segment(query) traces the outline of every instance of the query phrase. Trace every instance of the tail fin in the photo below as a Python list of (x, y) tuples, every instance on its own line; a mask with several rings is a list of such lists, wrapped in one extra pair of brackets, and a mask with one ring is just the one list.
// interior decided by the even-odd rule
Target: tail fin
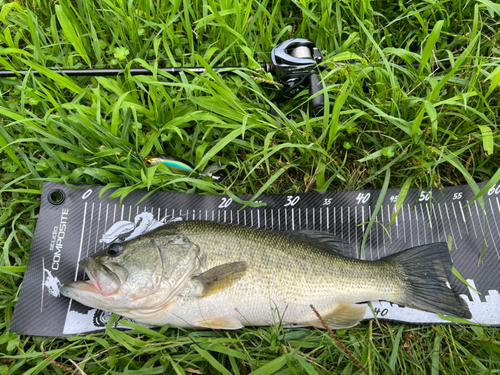
[(434, 243), (412, 248), (396, 254), (386, 257), (381, 261), (396, 262), (399, 266), (405, 287), (403, 301), (398, 302), (405, 306), (431, 312), (437, 312), (462, 318), (469, 319), (472, 317), (467, 304), (460, 296), (447, 285), (448, 281), (446, 274), (446, 270), (452, 271), (452, 264), (447, 245), (444, 243)]

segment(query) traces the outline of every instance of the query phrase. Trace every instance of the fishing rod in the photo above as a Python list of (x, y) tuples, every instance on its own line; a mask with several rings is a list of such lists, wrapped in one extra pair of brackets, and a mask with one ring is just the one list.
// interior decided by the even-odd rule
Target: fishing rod
[[(271, 52), (271, 62), (261, 62), (259, 71), (276, 74), (282, 88), (271, 102), (279, 109), (279, 104), (292, 98), (304, 89), (309, 88), (310, 107), (315, 115), (321, 115), (324, 105), (324, 94), (319, 94), (323, 88), (319, 74), (329, 68), (323, 63), (324, 59), (320, 51), (311, 40), (300, 38), (294, 38), (277, 45)], [(51, 71), (68, 76), (114, 76), (125, 73), (124, 69), (105, 68), (101, 69), (61, 69), (55, 68)], [(169, 68), (159, 68), (158, 70), (174, 75), (188, 72), (201, 74), (208, 69), (200, 67), (173, 67)], [(37, 70), (24, 70), (12, 71), (0, 71), (0, 78), (11, 78), (30, 73), (37, 76), (42, 75)], [(222, 74), (232, 73), (236, 70), (249, 70), (245, 67), (213, 67), (212, 69)], [(131, 75), (153, 75), (153, 71), (143, 68), (132, 68), (126, 72)], [(432, 64), (434, 70), (444, 70), (450, 67), (449, 59)], [(270, 113), (279, 119), (280, 117), (272, 105)], [(350, 60), (342, 64), (359, 64), (359, 60)], [(410, 64), (416, 69), (420, 68), (421, 63)], [(398, 64), (395, 66), (406, 67), (406, 64)], [(282, 125), (278, 119), (278, 125)]]

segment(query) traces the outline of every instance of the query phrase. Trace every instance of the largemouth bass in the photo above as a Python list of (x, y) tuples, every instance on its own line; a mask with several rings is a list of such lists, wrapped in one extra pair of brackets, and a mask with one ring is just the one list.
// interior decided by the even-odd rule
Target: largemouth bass
[(408, 307), (464, 318), (472, 318), (467, 303), (447, 285), (446, 271), (451, 271), (452, 265), (447, 245), (441, 242), (412, 248), (376, 261), (354, 260), (350, 244), (328, 233), (308, 231), (271, 231), (205, 221), (182, 221), (169, 224), (127, 242), (110, 244), (106, 249), (80, 262), (90, 279), (86, 281), (77, 281), (64, 284), (60, 293), (88, 306), (113, 312), (150, 325), (170, 324), (182, 327), (199, 327), (217, 329), (237, 329), (246, 326), (270, 325), (278, 321), (293, 324), (324, 328), (309, 305), (314, 306), (330, 327), (336, 329), (353, 327), (364, 317), (368, 301), (384, 300)]

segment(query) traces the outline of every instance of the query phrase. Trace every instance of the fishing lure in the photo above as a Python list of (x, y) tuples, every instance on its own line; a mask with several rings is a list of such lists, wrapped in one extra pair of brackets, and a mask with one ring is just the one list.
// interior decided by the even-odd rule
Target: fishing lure
[(220, 161), (218, 161), (210, 165), (201, 173), (197, 172), (192, 164), (180, 158), (175, 157), (171, 156), (154, 156), (150, 155), (144, 159), (145, 165), (149, 168), (157, 165), (162, 164), (169, 168), (172, 172), (190, 176), (199, 177), (208, 176), (216, 180), (221, 179), (221, 176), (211, 173), (214, 172), (222, 167)]
[(173, 172), (185, 175), (192, 175), (196, 177), (200, 177), (200, 173), (196, 171), (194, 166), (190, 163), (182, 159), (176, 157), (170, 156), (149, 156), (144, 159), (144, 162), (148, 168), (161, 164), (165, 165), (168, 168)]

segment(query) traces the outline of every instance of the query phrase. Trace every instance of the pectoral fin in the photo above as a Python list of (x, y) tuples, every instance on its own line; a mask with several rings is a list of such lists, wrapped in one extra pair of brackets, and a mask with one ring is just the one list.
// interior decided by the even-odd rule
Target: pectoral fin
[(223, 317), (210, 319), (205, 319), (194, 324), (196, 327), (216, 329), (220, 329), (233, 330), (243, 328), (243, 326), (240, 321), (236, 318), (232, 316), (227, 316)]
[[(331, 310), (325, 313), (320, 312), (321, 316), (328, 326), (333, 329), (340, 329), (353, 327), (358, 324), (364, 317), (367, 305), (365, 304), (360, 304), (346, 305), (338, 304)], [(316, 318), (305, 322), (301, 322), (300, 324), (317, 327), (318, 328), (325, 329), (320, 319)]]
[(200, 283), (202, 288), (200, 297), (204, 297), (216, 293), (229, 287), (241, 279), (244, 275), (247, 269), (247, 262), (233, 262), (214, 267), (194, 278), (194, 280)]

